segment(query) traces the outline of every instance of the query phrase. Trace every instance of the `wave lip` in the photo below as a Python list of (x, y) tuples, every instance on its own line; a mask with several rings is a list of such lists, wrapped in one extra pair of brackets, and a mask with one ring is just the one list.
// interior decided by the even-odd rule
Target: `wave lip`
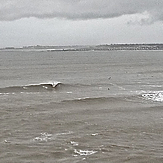
[(11, 86), (3, 88), (0, 88), (0, 94), (9, 94), (7, 93), (11, 94), (14, 93), (29, 92), (40, 92), (51, 91), (59, 89), (60, 86), (61, 88), (62, 83), (58, 82), (55, 82), (51, 83), (46, 83), (32, 84), (21, 86)]

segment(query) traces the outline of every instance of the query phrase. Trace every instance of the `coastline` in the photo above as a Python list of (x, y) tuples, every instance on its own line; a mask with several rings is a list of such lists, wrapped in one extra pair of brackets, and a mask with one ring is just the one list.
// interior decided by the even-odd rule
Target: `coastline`
[(20, 48), (10, 47), (0, 48), (0, 51), (46, 51), (50, 52), (57, 51), (92, 51), (162, 51), (163, 49), (163, 44), (109, 44), (105, 44), (103, 45), (87, 45), (79, 46), (81, 45), (67, 46), (39, 46), (41, 45), (33, 46), (24, 46)]

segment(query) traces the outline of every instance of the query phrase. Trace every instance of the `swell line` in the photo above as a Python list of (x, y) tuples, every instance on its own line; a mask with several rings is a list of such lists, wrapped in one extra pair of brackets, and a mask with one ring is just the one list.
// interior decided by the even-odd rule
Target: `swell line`
[(59, 89), (63, 84), (59, 82), (54, 82), (56, 83), (46, 83), (32, 84), (21, 86), (12, 86), (1, 88), (0, 87), (0, 92), (1, 94), (6, 93), (6, 94), (9, 93), (13, 93), (28, 92), (38, 92), (51, 91)]

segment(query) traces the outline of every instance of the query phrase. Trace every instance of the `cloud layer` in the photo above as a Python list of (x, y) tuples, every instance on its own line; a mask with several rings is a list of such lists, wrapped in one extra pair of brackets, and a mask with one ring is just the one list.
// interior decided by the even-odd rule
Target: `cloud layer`
[(25, 18), (34, 17), (42, 19), (49, 18), (62, 18), (74, 20), (105, 18), (109, 18), (118, 17), (123, 15), (140, 14), (145, 13), (148, 15), (146, 19), (140, 21), (146, 21), (150, 22), (161, 21), (163, 20), (163, 0), (101, 0), (103, 1), (95, 0), (0, 0), (0, 21), (10, 21), (18, 19)]

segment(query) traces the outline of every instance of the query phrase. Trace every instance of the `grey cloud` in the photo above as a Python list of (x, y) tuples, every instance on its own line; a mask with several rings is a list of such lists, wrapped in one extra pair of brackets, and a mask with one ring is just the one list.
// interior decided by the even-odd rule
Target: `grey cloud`
[(34, 17), (42, 19), (47, 18), (62, 18), (75, 20), (103, 18), (109, 18), (118, 17), (124, 15), (128, 15), (142, 13), (146, 12), (149, 16), (149, 19), (142, 19), (142, 23), (144, 21), (151, 22), (158, 21), (162, 21), (163, 19), (163, 0), (101, 0), (103, 1), (95, 0), (0, 0), (0, 21), (9, 21), (23, 18)]

